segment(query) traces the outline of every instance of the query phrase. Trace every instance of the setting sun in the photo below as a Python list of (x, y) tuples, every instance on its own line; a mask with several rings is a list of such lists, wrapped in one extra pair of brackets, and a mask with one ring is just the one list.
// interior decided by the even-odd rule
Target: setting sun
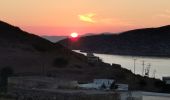
[(75, 33), (71, 33), (70, 35), (73, 39), (74, 38), (78, 37), (78, 33), (74, 32)]

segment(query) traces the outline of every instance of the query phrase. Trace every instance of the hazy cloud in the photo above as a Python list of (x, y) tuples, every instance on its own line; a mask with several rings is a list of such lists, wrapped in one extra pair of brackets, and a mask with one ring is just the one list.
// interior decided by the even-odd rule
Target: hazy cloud
[(113, 26), (117, 25), (122, 26), (132, 26), (132, 24), (130, 22), (116, 18), (102, 17), (94, 13), (89, 13), (85, 14), (82, 14), (78, 15), (79, 19), (80, 20), (85, 22), (94, 23), (101, 25), (109, 25)]
[(157, 17), (168, 18), (170, 18), (170, 10), (166, 10), (160, 14), (157, 15)]
[(78, 15), (79, 19), (82, 21), (86, 22), (95, 23), (96, 22), (94, 18), (93, 17), (97, 14), (93, 13), (90, 13), (86, 14), (82, 14)]
[(168, 10), (165, 10), (166, 13), (170, 13), (170, 10), (166, 9)]
[(133, 24), (129, 22), (124, 20), (113, 18), (102, 18), (104, 19), (100, 19), (100, 23), (102, 23), (108, 25), (113, 25), (126, 26), (131, 26)]

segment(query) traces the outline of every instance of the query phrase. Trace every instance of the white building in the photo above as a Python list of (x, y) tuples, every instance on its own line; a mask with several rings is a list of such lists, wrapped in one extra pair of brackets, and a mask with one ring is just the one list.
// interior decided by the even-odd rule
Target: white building
[(115, 84), (117, 85), (117, 89), (115, 90), (122, 91), (128, 91), (128, 84)]
[[(113, 82), (116, 82), (114, 80), (110, 79), (94, 79), (92, 83), (84, 84), (80, 84), (79, 86), (80, 88), (89, 89), (104, 89), (109, 90)], [(103, 88), (104, 87), (106, 88)]]
[(119, 100), (170, 100), (170, 94), (158, 93), (150, 92), (136, 91), (131, 91), (133, 92), (127, 91), (129, 92), (120, 92), (120, 97), (121, 99)]

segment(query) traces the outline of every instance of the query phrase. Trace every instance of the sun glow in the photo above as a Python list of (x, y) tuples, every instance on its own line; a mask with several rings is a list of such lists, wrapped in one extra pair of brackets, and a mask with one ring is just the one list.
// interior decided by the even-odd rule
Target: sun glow
[(74, 32), (69, 35), (73, 38), (74, 38), (78, 37), (78, 33)]

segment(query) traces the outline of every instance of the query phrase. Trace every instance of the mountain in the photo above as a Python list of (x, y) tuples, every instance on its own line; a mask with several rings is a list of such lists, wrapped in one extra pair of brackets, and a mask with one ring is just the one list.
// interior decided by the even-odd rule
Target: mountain
[(125, 32), (118, 34), (104, 34), (92, 36), (88, 36), (80, 38), (78, 41), (72, 42), (66, 42), (69, 40), (62, 40), (57, 43), (59, 43), (65, 46), (68, 46), (72, 48), (73, 49), (78, 49), (83, 51), (87, 51), (99, 53), (116, 54), (123, 55), (142, 56), (151, 56), (166, 57), (170, 57), (170, 25), (166, 26), (156, 28), (152, 28), (138, 29)]
[[(0, 21), (0, 70), (3, 68), (8, 67), (12, 68), (14, 71), (15, 75), (21, 75), (19, 76), (30, 75), (46, 75), (50, 77), (54, 77), (66, 79), (72, 79), (80, 81), (80, 82), (89, 81), (96, 78), (107, 78), (116, 80), (119, 83), (125, 83), (129, 84), (129, 89), (136, 90), (157, 91), (157, 92), (162, 90), (162, 87), (159, 87), (159, 83), (161, 86), (163, 83), (162, 81), (155, 79), (133, 74), (132, 72), (128, 70), (121, 67), (120, 65), (116, 64), (112, 64), (112, 65), (104, 63), (101, 61), (99, 61), (95, 63), (88, 63), (88, 58), (80, 54), (73, 52), (59, 44), (55, 44), (47, 40), (33, 34), (26, 32), (15, 26), (13, 26), (7, 23)], [(158, 86), (154, 84), (159, 82)]]
[(46, 39), (54, 43), (67, 38), (67, 36), (41, 36), (41, 37)]

